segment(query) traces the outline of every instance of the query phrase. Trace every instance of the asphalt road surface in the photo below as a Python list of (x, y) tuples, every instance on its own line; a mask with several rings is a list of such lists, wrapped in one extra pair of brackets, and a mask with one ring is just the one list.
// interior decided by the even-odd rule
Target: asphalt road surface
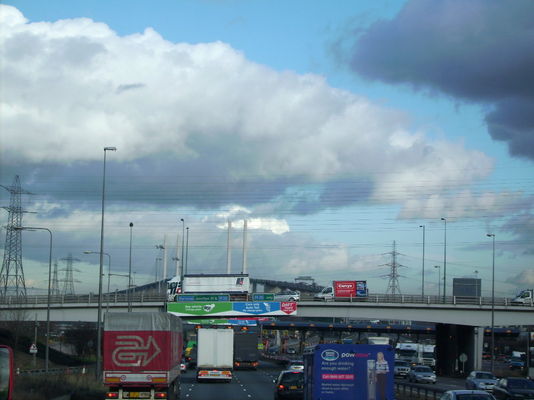
[(283, 367), (270, 362), (262, 361), (257, 371), (249, 370), (242, 370), (234, 371), (234, 376), (231, 383), (215, 382), (197, 383), (196, 380), (195, 370), (189, 370), (182, 375), (181, 394), (181, 400), (272, 400), (274, 393), (274, 381)]

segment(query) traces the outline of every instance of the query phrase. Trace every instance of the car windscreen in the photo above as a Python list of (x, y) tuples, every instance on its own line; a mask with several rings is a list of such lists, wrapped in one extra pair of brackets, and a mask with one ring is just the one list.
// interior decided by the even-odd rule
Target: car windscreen
[(414, 371), (419, 372), (432, 372), (432, 370), (428, 367), (418, 367), (414, 369), (416, 370)]
[(414, 356), (418, 353), (414, 350), (408, 349), (396, 349), (395, 351), (398, 355), (403, 356)]
[(476, 379), (495, 379), (495, 377), (490, 373), (477, 373), (476, 375)]
[(296, 385), (300, 386), (303, 385), (304, 381), (304, 377), (303, 373), (287, 373), (283, 375), (281, 380), (280, 383), (286, 385)]
[(490, 400), (494, 399), (491, 395), (487, 394), (458, 394), (456, 397), (457, 400)]

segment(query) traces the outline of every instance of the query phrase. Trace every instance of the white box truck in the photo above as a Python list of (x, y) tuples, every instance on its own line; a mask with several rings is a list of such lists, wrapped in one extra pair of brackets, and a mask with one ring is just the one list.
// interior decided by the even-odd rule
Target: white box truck
[(520, 304), (533, 305), (534, 303), (534, 290), (532, 289), (524, 289), (519, 292), (516, 297), (512, 300), (512, 304), (516, 305)]
[(226, 328), (199, 328), (197, 334), (197, 382), (208, 381), (222, 381), (231, 382), (234, 357), (234, 330)]

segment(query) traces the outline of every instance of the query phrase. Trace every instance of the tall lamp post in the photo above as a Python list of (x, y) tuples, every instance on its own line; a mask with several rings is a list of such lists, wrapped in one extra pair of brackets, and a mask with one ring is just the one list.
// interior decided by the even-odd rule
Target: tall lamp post
[[(111, 258), (110, 254), (104, 252), (103, 254), (107, 256), (108, 258), (108, 275), (107, 292), (108, 296), (107, 301), (107, 312), (109, 312), (109, 303), (110, 283), (110, 276), (112, 275), (111, 272)], [(82, 253), (87, 254), (99, 254), (99, 252), (91, 251), (85, 251)]]
[(188, 265), (188, 257), (189, 239), (189, 227), (187, 227), (186, 230), (186, 246), (185, 263), (185, 269), (187, 273)]
[(494, 311), (495, 299), (494, 295), (495, 277), (495, 234), (488, 234), (485, 236), (492, 238), (492, 296), (491, 320), (491, 371), (493, 374), (494, 368)]
[(438, 288), (438, 302), (441, 295), (441, 277), (440, 270), (441, 266), (437, 265), (435, 265), (434, 268), (438, 269), (438, 282), (437, 286)]
[(181, 255), (181, 277), (180, 282), (183, 282), (183, 277), (185, 273), (184, 270), (184, 251), (185, 231), (185, 222), (183, 218), (179, 219), (182, 223), (182, 236)]
[(101, 222), (100, 247), (100, 255), (99, 278), (99, 287), (97, 321), (97, 343), (96, 366), (96, 374), (97, 380), (101, 375), (101, 343), (102, 335), (101, 328), (102, 320), (101, 322), (102, 312), (102, 283), (103, 267), (104, 245), (104, 221), (105, 199), (106, 164), (106, 157), (107, 151), (117, 151), (116, 147), (104, 147), (103, 171), (102, 192)]
[(443, 303), (445, 303), (446, 299), (446, 272), (447, 246), (447, 219), (442, 217), (441, 220), (444, 221), (444, 255), (443, 272), (444, 270), (443, 279)]
[(423, 236), (422, 255), (422, 297), (424, 300), (424, 290), (425, 280), (424, 276), (425, 272), (425, 225), (421, 225), (418, 227), (422, 228), (423, 232)]
[(128, 312), (132, 312), (131, 298), (132, 280), (131, 278), (132, 274), (132, 232), (134, 224), (131, 221), (129, 224), (130, 231), (129, 252), (129, 263), (128, 284), (128, 289), (127, 293), (128, 301)]
[(52, 249), (53, 237), (52, 233), (49, 228), (37, 227), (14, 227), (14, 229), (19, 230), (26, 230), (30, 231), (43, 230), (49, 232), (49, 262), (48, 281), (47, 304), (47, 312), (46, 335), (45, 360), (45, 372), (48, 372), (49, 368), (49, 347), (50, 327), (51, 289), (51, 281)]

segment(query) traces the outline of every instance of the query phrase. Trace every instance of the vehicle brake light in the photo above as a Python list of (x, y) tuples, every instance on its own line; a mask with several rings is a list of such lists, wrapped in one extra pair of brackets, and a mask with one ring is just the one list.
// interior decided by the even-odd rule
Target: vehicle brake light
[(156, 392), (154, 395), (155, 398), (158, 399), (165, 399), (167, 398), (167, 394), (164, 392)]
[(286, 389), (285, 388), (285, 386), (281, 384), (278, 386), (279, 391), (280, 390)]
[(225, 375), (231, 376), (232, 375), (231, 371), (222, 371), (222, 374)]
[(208, 371), (200, 370), (202, 371), (199, 371), (198, 375), (201, 376), (203, 376), (208, 375)]
[(118, 399), (119, 393), (117, 392), (107, 392), (106, 395), (106, 399)]

